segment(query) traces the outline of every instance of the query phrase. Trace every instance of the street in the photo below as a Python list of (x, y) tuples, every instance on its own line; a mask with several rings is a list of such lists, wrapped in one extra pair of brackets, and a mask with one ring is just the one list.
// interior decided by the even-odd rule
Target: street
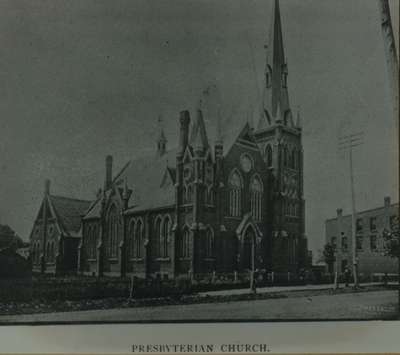
[(396, 317), (397, 307), (397, 291), (387, 290), (366, 292), (330, 295), (259, 300), (218, 303), (210, 303), (156, 307), (149, 307), (114, 309), (81, 311), (24, 315), (0, 316), (0, 323), (43, 322), (126, 322), (209, 321), (219, 321), (306, 320), (344, 320), (392, 319)]

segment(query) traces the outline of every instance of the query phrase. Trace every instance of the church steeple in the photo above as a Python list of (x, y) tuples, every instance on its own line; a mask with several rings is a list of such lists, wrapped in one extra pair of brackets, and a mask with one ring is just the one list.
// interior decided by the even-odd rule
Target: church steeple
[(157, 142), (157, 152), (159, 156), (161, 156), (165, 154), (166, 150), (167, 139), (166, 139), (162, 125), (162, 119), (161, 114), (158, 119), (158, 122), (160, 127), (160, 131), (159, 136)]
[(265, 70), (262, 109), (261, 116), (259, 121), (258, 128), (262, 129), (274, 124), (281, 123), (286, 126), (294, 127), (294, 125), (289, 103), (287, 84), (288, 69), (285, 57), (284, 51), (282, 29), (279, 0), (274, 0), (274, 7), (272, 13), (271, 29), (269, 36), (269, 43), (265, 46), (267, 51)]

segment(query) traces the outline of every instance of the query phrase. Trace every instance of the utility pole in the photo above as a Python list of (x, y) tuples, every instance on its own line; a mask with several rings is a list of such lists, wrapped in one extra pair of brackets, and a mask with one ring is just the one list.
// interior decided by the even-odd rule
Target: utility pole
[(381, 20), (381, 26), (384, 44), (390, 87), (392, 94), (393, 116), (394, 114), (395, 126), (396, 132), (398, 132), (399, 108), (399, 74), (398, 59), (396, 51), (395, 41), (393, 31), (391, 19), (389, 3), (388, 0), (378, 0), (379, 7)]
[(358, 132), (360, 133), (356, 133), (340, 137), (339, 140), (339, 150), (348, 150), (349, 156), (349, 169), (351, 193), (352, 215), (352, 246), (353, 266), (354, 286), (356, 289), (359, 285), (358, 280), (358, 266), (357, 249), (356, 226), (356, 207), (355, 200), (354, 183), (353, 160), (353, 148), (354, 148), (363, 144), (363, 132)]

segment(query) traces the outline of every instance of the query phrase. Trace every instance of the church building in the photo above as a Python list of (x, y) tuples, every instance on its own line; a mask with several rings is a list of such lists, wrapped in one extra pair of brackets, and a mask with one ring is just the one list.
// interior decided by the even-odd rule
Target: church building
[(200, 107), (192, 116), (188, 111), (181, 111), (177, 124), (178, 148), (168, 150), (166, 137), (161, 129), (154, 154), (127, 162), (121, 171), (114, 174), (112, 156), (107, 156), (105, 163), (105, 182), (102, 190), (81, 217), (80, 236), (77, 248), (77, 273), (98, 276), (177, 277), (190, 275), (196, 277), (214, 272), (247, 272), (253, 269), (287, 273), (295, 273), (305, 266), (307, 258), (307, 242), (304, 233), (303, 166), (302, 131), (299, 118), (295, 122), (289, 102), (288, 87), (288, 69), (284, 53), (279, 2), (275, 0), (265, 67), (262, 108), (256, 128), (247, 123), (239, 127), (235, 137), (222, 139), (220, 121), (214, 143), (209, 141), (205, 121)]

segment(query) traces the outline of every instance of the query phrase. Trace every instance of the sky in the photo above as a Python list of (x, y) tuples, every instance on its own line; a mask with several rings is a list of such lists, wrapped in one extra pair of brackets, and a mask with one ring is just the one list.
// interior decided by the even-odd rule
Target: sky
[[(104, 159), (107, 154), (113, 155), (115, 173), (130, 159), (154, 151), (161, 118), (169, 146), (176, 147), (178, 136), (178, 115), (181, 110), (188, 109), (193, 113), (205, 89), (212, 86), (210, 98), (203, 100), (206, 124), (211, 132), (215, 132), (216, 116), (213, 112), (218, 104), (222, 112), (224, 132), (256, 119), (263, 76), (265, 51), (271, 18), (272, 1), (227, 0), (111, 1), (97, 0), (75, 1), (45, 0), (41, 1), (1, 0), (0, 9), (0, 223), (10, 225), (23, 239), (27, 240), (43, 194), (45, 179), (50, 179), (52, 194), (91, 199), (104, 182)], [(356, 208), (360, 210), (383, 205), (384, 195), (397, 202), (398, 172), (394, 143), (397, 138), (392, 118), (389, 86), (377, 0), (280, 0), (285, 52), (289, 69), (288, 84), (292, 111), (300, 111), (303, 123), (304, 183), (306, 206), (306, 232), (315, 256), (324, 243), (324, 220), (335, 216), (337, 207), (349, 214), (351, 205), (348, 160), (338, 149), (338, 137), (349, 132), (364, 132), (363, 145), (354, 149), (354, 163)], [(398, 0), (391, 1), (393, 21), (398, 31)]]

